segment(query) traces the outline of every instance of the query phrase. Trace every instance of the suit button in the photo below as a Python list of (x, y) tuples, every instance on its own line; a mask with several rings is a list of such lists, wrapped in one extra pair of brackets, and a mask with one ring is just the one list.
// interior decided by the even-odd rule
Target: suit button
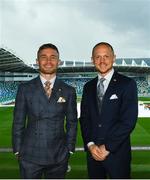
[(101, 128), (103, 126), (100, 124), (98, 124), (98, 127)]

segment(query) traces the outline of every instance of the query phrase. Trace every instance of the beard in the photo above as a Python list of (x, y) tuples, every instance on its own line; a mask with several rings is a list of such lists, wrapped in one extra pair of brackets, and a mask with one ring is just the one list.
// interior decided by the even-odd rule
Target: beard
[(102, 74), (106, 74), (111, 71), (112, 67), (111, 65), (110, 67), (109, 67), (105, 69), (99, 67), (95, 67), (97, 71), (101, 73)]
[(54, 74), (58, 71), (57, 70), (56, 68), (51, 69), (41, 68), (38, 70), (43, 74), (51, 74), (49, 75)]

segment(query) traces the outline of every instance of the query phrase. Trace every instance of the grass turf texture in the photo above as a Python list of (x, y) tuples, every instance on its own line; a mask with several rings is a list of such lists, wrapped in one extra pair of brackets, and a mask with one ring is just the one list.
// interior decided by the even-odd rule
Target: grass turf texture
[[(132, 178), (140, 178), (138, 179), (150, 178), (150, 151), (132, 151), (133, 156), (132, 161)], [(0, 107), (0, 148), (5, 147), (11, 147), (11, 130), (13, 115), (13, 107)], [(150, 146), (150, 118), (139, 118), (137, 122), (135, 130), (133, 131), (131, 141), (132, 139), (132, 146)], [(12, 153), (0, 153), (0, 179), (8, 179), (12, 178), (16, 179), (19, 178), (18, 162), (17, 161)], [(67, 177), (66, 178), (74, 179), (81, 178), (79, 179), (86, 178), (87, 178), (86, 161), (86, 156), (84, 152), (76, 152), (75, 154), (71, 156), (69, 163), (70, 164), (72, 169), (71, 172), (67, 173)], [(80, 129), (80, 127), (78, 124), (78, 134), (76, 147), (81, 147), (83, 146)], [(150, 101), (150, 98), (140, 98), (140, 100), (145, 101)]]
[[(132, 170), (131, 177), (135, 179), (142, 179), (149, 178), (150, 176), (150, 151), (135, 151), (131, 153), (133, 157), (132, 160), (131, 168)], [(16, 179), (20, 178), (19, 175), (18, 163), (13, 154), (11, 153), (0, 153), (0, 179)], [(76, 152), (76, 153), (72, 155), (69, 161), (72, 170), (68, 173), (66, 178), (71, 179), (83, 179), (87, 178), (86, 161), (86, 156), (84, 152)]]
[[(0, 107), (0, 143), (0, 148), (3, 147), (11, 147), (11, 130), (13, 115), (13, 107)], [(133, 132), (132, 135), (132, 146), (150, 146), (150, 118), (139, 118), (137, 122), (136, 127)], [(80, 126), (78, 122), (78, 134), (76, 147), (82, 147), (83, 145), (82, 139), (81, 137)]]

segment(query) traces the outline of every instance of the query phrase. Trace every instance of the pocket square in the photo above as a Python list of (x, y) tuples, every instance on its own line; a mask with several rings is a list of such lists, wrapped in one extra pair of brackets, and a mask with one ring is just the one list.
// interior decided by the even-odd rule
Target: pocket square
[(114, 99), (118, 99), (117, 95), (115, 94), (113, 94), (110, 98), (110, 100)]
[(58, 103), (62, 103), (66, 102), (65, 98), (63, 97), (59, 97), (58, 101), (56, 102)]

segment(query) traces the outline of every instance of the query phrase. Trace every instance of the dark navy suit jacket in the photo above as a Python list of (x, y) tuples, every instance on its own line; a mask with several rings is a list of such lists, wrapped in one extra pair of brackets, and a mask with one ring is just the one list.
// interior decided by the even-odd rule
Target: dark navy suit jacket
[[(43, 86), (41, 82), (40, 77), (39, 77), (20, 85), (18, 90), (14, 112), (14, 116), (12, 132), (13, 148), (13, 152), (19, 152), (22, 159), (30, 161), (39, 164), (56, 164), (62, 161), (69, 157), (69, 151), (74, 151), (76, 138), (77, 124), (76, 96), (75, 89), (61, 81), (56, 78), (50, 99), (48, 99), (45, 93)], [(59, 98), (60, 100), (63, 98), (62, 102), (59, 102)]]
[(81, 107), (81, 115), (80, 119), (82, 134), (85, 150), (87, 150), (87, 143), (91, 141), (98, 145), (105, 144), (107, 150), (110, 151), (110, 155), (116, 155), (115, 158), (126, 158), (130, 161), (130, 153), (131, 149), (130, 142), (130, 134), (134, 128), (137, 120), (138, 112), (138, 107), (137, 88), (136, 84), (134, 80), (128, 77), (122, 75), (116, 72), (114, 73), (107, 89), (103, 98), (101, 113), (99, 113), (97, 101), (97, 85), (98, 77), (86, 83), (84, 87), (82, 100)]

